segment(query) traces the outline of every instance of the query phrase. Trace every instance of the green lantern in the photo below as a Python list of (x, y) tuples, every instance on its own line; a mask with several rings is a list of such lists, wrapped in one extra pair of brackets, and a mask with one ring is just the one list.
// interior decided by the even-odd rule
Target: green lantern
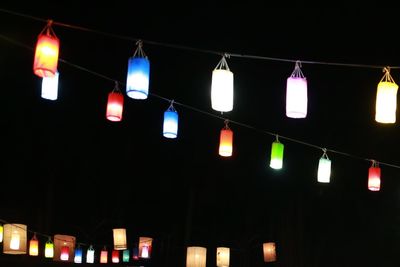
[(283, 161), (283, 159), (284, 145), (278, 141), (278, 136), (276, 136), (276, 140), (272, 143), (271, 154), (270, 167), (277, 170), (282, 169)]

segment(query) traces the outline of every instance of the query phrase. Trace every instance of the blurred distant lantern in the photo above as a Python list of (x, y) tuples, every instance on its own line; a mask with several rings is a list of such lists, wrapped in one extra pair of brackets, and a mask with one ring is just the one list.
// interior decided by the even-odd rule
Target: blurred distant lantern
[(167, 138), (175, 138), (177, 137), (178, 129), (178, 114), (173, 105), (174, 101), (172, 100), (170, 105), (168, 109), (164, 112), (163, 131), (163, 136)]
[(390, 70), (388, 67), (383, 70), (385, 73), (378, 85), (377, 89), (376, 102), (376, 108), (375, 121), (382, 123), (396, 123), (397, 94), (398, 86), (394, 81), (390, 74)]
[(23, 224), (16, 224), (12, 223), (14, 224), (5, 224), (4, 227), (4, 236), (3, 253), (6, 254), (26, 254), (27, 252), (27, 226)]
[(3, 229), (4, 231), (3, 225), (0, 225), (0, 243), (3, 242)]
[(216, 258), (217, 266), (220, 267), (228, 267), (230, 262), (230, 248), (226, 247), (218, 247), (217, 250), (217, 260)]
[(132, 250), (132, 257), (134, 260), (138, 260), (139, 258), (139, 250), (137, 244), (135, 244)]
[(83, 252), (81, 247), (78, 244), (78, 246), (75, 250), (74, 263), (82, 263), (82, 256)]
[(317, 178), (318, 182), (323, 183), (328, 183), (330, 182), (331, 168), (331, 161), (328, 157), (326, 151), (328, 150), (324, 149), (323, 150), (323, 154), (319, 161), (318, 170), (318, 174)]
[(57, 100), (58, 96), (58, 89), (59, 73), (57, 70), (55, 74), (53, 77), (43, 77), (42, 81), (41, 96), (42, 98), (50, 100)]
[(233, 146), (233, 131), (229, 128), (228, 124), (228, 120), (225, 120), (225, 127), (221, 130), (220, 135), (219, 155), (224, 157), (228, 157), (232, 156)]
[(125, 228), (115, 228), (113, 230), (114, 249), (116, 250), (123, 250), (127, 249), (126, 230)]
[(112, 262), (115, 263), (119, 263), (119, 251), (117, 250), (113, 250), (112, 253)]
[(51, 237), (49, 237), (48, 240), (45, 245), (45, 258), (53, 258), (54, 256), (54, 245), (51, 239)]
[(115, 82), (115, 86), (113, 90), (113, 91), (108, 94), (108, 100), (107, 105), (106, 118), (111, 121), (120, 121), (123, 119), (122, 118), (124, 99), (123, 95), (119, 88), (118, 83), (119, 82)]
[(29, 243), (29, 255), (32, 256), (38, 256), (39, 252), (39, 243), (36, 237), (36, 233), (35, 232), (32, 238)]
[(296, 61), (295, 68), (291, 75), (287, 80), (286, 95), (286, 116), (292, 118), (305, 118), (307, 115), (307, 104), (308, 100), (307, 91), (307, 81), (303, 74), (301, 70), (301, 65), (300, 61)]
[(381, 170), (377, 162), (373, 160), (372, 162), (372, 166), (369, 168), (368, 183), (368, 189), (371, 191), (378, 191), (380, 190), (381, 178), (380, 179), (381, 174)]
[(129, 262), (130, 258), (130, 253), (128, 249), (124, 250), (123, 249), (123, 253), (122, 260), (124, 262)]
[(73, 236), (67, 235), (55, 234), (53, 239), (54, 241), (54, 261), (60, 261), (58, 260), (72, 262), (74, 257), (75, 244), (76, 238)]
[(273, 242), (268, 242), (263, 244), (263, 250), (264, 262), (272, 262), (276, 261), (276, 250), (275, 243)]
[(57, 70), (59, 51), (59, 40), (56, 36), (51, 26), (53, 21), (49, 20), (46, 26), (39, 35), (37, 40), (34, 59), (33, 70), (36, 75), (40, 77), (52, 77), (56, 75)]
[(276, 139), (272, 144), (271, 150), (270, 167), (277, 170), (282, 169), (283, 164), (283, 160), (284, 146), (283, 144), (279, 142), (278, 135), (276, 135)]
[(142, 41), (137, 41), (137, 48), (135, 51), (133, 57), (129, 58), (128, 65), (128, 72), (127, 77), (126, 92), (129, 97), (135, 99), (145, 99), (148, 97), (149, 85), (150, 67), (150, 63), (142, 48), (143, 44)]
[(206, 248), (202, 247), (193, 246), (191, 247), (187, 247), (186, 266), (187, 267), (206, 267)]
[(139, 240), (139, 257), (142, 258), (150, 258), (151, 256), (152, 247), (152, 243), (153, 239), (149, 237), (140, 237)]
[(217, 111), (224, 112), (228, 112), (233, 109), (234, 87), (234, 75), (230, 70), (226, 60), (227, 55), (223, 55), (222, 58), (215, 68), (212, 73), (211, 92), (211, 100), (212, 108)]
[(101, 251), (100, 254), (100, 263), (108, 263), (108, 252), (105, 246)]
[(86, 256), (86, 263), (94, 263), (94, 255), (95, 251), (92, 245), (90, 245), (87, 251)]

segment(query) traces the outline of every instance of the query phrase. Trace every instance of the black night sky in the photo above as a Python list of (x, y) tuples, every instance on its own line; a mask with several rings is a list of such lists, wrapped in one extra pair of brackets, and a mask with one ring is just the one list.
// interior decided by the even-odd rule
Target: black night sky
[[(384, 125), (374, 121), (376, 88), (383, 74), (382, 69), (358, 66), (353, 67), (302, 63), (302, 70), (308, 81), (308, 115), (306, 119), (292, 119), (285, 116), (285, 81), (294, 69), (294, 63), (288, 62), (232, 57), (227, 60), (235, 80), (234, 111), (222, 114), (224, 118), (254, 127), (250, 129), (234, 123), (229, 124), (234, 133), (234, 150), (231, 159), (218, 156), (219, 134), (225, 121), (180, 105), (174, 105), (179, 114), (179, 135), (176, 140), (162, 137), (162, 116), (170, 103), (154, 96), (142, 101), (128, 98), (122, 85), (125, 98), (123, 121), (115, 123), (105, 119), (107, 94), (114, 88), (114, 82), (59, 62), (60, 81), (58, 101), (51, 101), (40, 98), (41, 79), (32, 73), (33, 51), (0, 37), (1, 119), (0, 220), (27, 224), (29, 230), (49, 235), (67, 234), (76, 236), (78, 242), (94, 245), (97, 250), (112, 246), (112, 227), (126, 227), (130, 246), (141, 236), (154, 237), (153, 258), (143, 266), (185, 266), (186, 245), (194, 245), (207, 247), (207, 266), (215, 266), (215, 249), (219, 246), (231, 247), (231, 267), (275, 266), (279, 267), (398, 266), (400, 261), (400, 190), (399, 123)], [(399, 66), (398, 13), (389, 9), (358, 10), (341, 7), (303, 8), (299, 2), (291, 7), (279, 8), (265, 5), (208, 3), (184, 4), (140, 2), (96, 4), (73, 2), (47, 4), (31, 6), (15, 3), (0, 8), (121, 36), (133, 37), (131, 41), (56, 25), (52, 26), (60, 40), (60, 57), (68, 62), (125, 83), (128, 59), (136, 49), (134, 38), (145, 40), (143, 48), (151, 63), (150, 94), (155, 94), (217, 116), (222, 115), (211, 109), (210, 95), (211, 73), (220, 59), (220, 55), (158, 44), (172, 44), (205, 50), (297, 60), (385, 66)], [(317, 166), (323, 151), (281, 138), (285, 146), (284, 167), (279, 172), (269, 167), (270, 148), (274, 138), (263, 130), (347, 154), (328, 152), (332, 165), (331, 184), (317, 184)], [(0, 34), (32, 48), (46, 23), (0, 11)], [(395, 166), (382, 165), (382, 185), (379, 193), (367, 190), (367, 174), (371, 163), (365, 159), (375, 159)], [(263, 263), (262, 242), (276, 241), (278, 261), (274, 263)], [(400, 82), (398, 69), (393, 68), (391, 73), (396, 83)], [(0, 254), (0, 258), (14, 260), (22, 257)], [(47, 238), (40, 237), (43, 245)], [(37, 262), (46, 261), (42, 256)]]

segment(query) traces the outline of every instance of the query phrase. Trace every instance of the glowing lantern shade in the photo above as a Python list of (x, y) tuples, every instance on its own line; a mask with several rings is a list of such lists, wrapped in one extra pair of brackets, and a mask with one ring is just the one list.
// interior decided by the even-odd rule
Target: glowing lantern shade
[(3, 230), (3, 225), (0, 225), (0, 243), (3, 242), (3, 232), (4, 228)]
[(115, 250), (113, 250), (112, 253), (112, 262), (115, 263), (119, 263), (119, 251)]
[(220, 267), (228, 267), (230, 262), (230, 248), (226, 247), (218, 247), (217, 250), (217, 260), (216, 258), (217, 266)]
[(39, 243), (36, 237), (36, 235), (35, 233), (30, 241), (29, 246), (29, 255), (32, 256), (38, 256), (39, 252)]
[(224, 157), (228, 157), (232, 156), (233, 146), (233, 131), (229, 128), (227, 119), (225, 122), (225, 127), (221, 130), (220, 135), (219, 155)]
[(138, 41), (138, 46), (133, 56), (129, 59), (128, 64), (128, 72), (127, 77), (126, 92), (128, 96), (134, 99), (145, 99), (148, 97), (150, 68), (150, 63), (142, 48), (142, 41)]
[(124, 100), (123, 95), (119, 89), (117, 81), (112, 92), (109, 93), (108, 98), (106, 114), (106, 118), (111, 121), (120, 121), (122, 120), (123, 106)]
[(173, 106), (173, 99), (168, 109), (164, 112), (163, 132), (163, 136), (167, 138), (175, 138), (177, 137), (178, 129), (178, 114), (177, 112)]
[(381, 174), (381, 170), (376, 161), (372, 161), (372, 165), (369, 169), (368, 182), (368, 189), (371, 191), (378, 191), (380, 190), (381, 178), (380, 179)]
[(319, 161), (318, 169), (318, 173), (317, 178), (318, 182), (323, 183), (328, 183), (330, 182), (331, 168), (331, 162), (328, 157), (326, 153), (326, 150), (324, 150), (324, 152), (322, 156)]
[(74, 236), (58, 234), (56, 234), (53, 239), (54, 241), (54, 255), (53, 260), (56, 261), (67, 261), (72, 262), (74, 258), (75, 243), (76, 239)]
[(187, 267), (206, 267), (206, 248), (193, 246), (194, 247), (187, 247), (186, 266)]
[(124, 250), (123, 249), (123, 253), (122, 260), (124, 262), (129, 262), (130, 258), (130, 254), (128, 249)]
[(276, 141), (275, 141), (272, 143), (271, 152), (270, 167), (274, 169), (282, 169), (283, 163), (283, 159), (284, 145), (278, 141), (278, 136), (276, 136)]
[(75, 250), (74, 263), (82, 263), (82, 256), (83, 252), (81, 247), (78, 244), (78, 246)]
[(37, 40), (34, 59), (33, 70), (36, 75), (40, 77), (52, 77), (56, 75), (57, 70), (59, 50), (59, 41), (51, 27), (52, 21), (49, 21), (46, 26), (39, 35)]
[(53, 241), (52, 243), (50, 236), (49, 238), (45, 245), (45, 258), (53, 258), (54, 256), (54, 246)]
[(233, 73), (230, 71), (224, 55), (212, 73), (211, 94), (211, 104), (213, 109), (217, 111), (224, 112), (230, 112), (233, 108), (234, 86)]
[(5, 224), (4, 227), (4, 236), (3, 253), (6, 254), (26, 254), (27, 252), (27, 226), (23, 224)]
[(287, 80), (286, 95), (286, 116), (292, 118), (305, 118), (307, 114), (307, 104), (308, 100), (307, 93), (307, 81), (300, 69), (301, 66), (299, 61), (297, 61), (294, 70), (291, 75)]
[(57, 100), (58, 96), (58, 86), (59, 76), (59, 72), (56, 72), (54, 77), (43, 77), (42, 81), (41, 96), (42, 98), (50, 100)]
[(377, 91), (376, 102), (376, 108), (375, 121), (382, 123), (396, 123), (397, 94), (398, 86), (394, 81), (390, 74), (389, 68), (384, 68), (385, 73), (378, 85)]
[(149, 258), (151, 257), (152, 245), (152, 241), (153, 239), (149, 237), (140, 237), (139, 240), (139, 257), (142, 258)]
[(69, 257), (69, 247), (67, 246), (62, 246), (61, 249), (60, 260), (64, 261), (68, 261)]
[(103, 250), (101, 250), (100, 257), (100, 263), (107, 263), (108, 261), (108, 252), (104, 246)]
[(263, 243), (263, 250), (264, 262), (272, 262), (276, 261), (276, 250), (275, 243), (273, 242)]
[(86, 262), (89, 263), (94, 263), (94, 254), (95, 252), (92, 246), (91, 244), (87, 251), (86, 256)]
[(115, 228), (117, 229), (113, 229), (113, 233), (114, 249), (117, 250), (123, 250), (127, 249), (126, 233), (126, 229), (122, 228)]

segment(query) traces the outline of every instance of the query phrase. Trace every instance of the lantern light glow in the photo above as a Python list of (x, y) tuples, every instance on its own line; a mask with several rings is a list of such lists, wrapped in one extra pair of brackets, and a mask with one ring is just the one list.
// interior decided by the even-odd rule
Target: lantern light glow
[(4, 224), (4, 236), (3, 253), (6, 254), (26, 254), (27, 252), (27, 226), (23, 224), (17, 224), (14, 223), (10, 224)]
[(283, 144), (279, 142), (278, 135), (276, 135), (276, 140), (272, 143), (271, 152), (270, 167), (277, 170), (282, 169), (283, 163), (283, 158), (284, 146)]
[(224, 157), (228, 157), (232, 156), (233, 146), (233, 131), (229, 128), (228, 124), (228, 120), (225, 120), (225, 127), (221, 130), (220, 135), (219, 155)]
[(178, 114), (173, 105), (173, 99), (168, 109), (164, 112), (163, 131), (163, 136), (167, 138), (175, 138), (177, 137), (178, 129)]
[(287, 80), (286, 93), (286, 116), (292, 118), (305, 118), (307, 115), (307, 106), (308, 102), (307, 89), (307, 81), (303, 74), (301, 70), (301, 65), (300, 61), (297, 61), (294, 70), (291, 75)]
[(95, 252), (92, 245), (91, 244), (87, 251), (86, 256), (86, 262), (89, 263), (94, 263), (94, 254)]
[(83, 253), (82, 249), (78, 244), (78, 246), (75, 250), (74, 263), (82, 263), (82, 253)]
[(217, 250), (217, 255), (216, 253), (217, 260), (216, 258), (217, 267), (229, 267), (230, 261), (230, 248), (226, 247), (218, 247)]
[(225, 54), (212, 72), (211, 93), (211, 101), (212, 109), (222, 112), (228, 112), (233, 109), (234, 89), (234, 78), (233, 74), (230, 70), (226, 60), (226, 56)]
[(395, 123), (396, 121), (397, 98), (397, 94), (398, 86), (394, 81), (390, 73), (389, 68), (383, 68), (385, 73), (378, 85), (377, 89), (376, 102), (376, 107), (375, 120), (380, 123)]
[(276, 261), (276, 247), (274, 242), (268, 242), (263, 244), (263, 248), (264, 262), (272, 262)]
[(127, 249), (126, 228), (116, 228), (114, 230), (113, 228), (113, 233), (114, 249), (117, 250), (123, 250)]
[(126, 92), (129, 97), (135, 99), (145, 99), (148, 97), (149, 85), (150, 67), (150, 63), (142, 48), (142, 41), (138, 41), (138, 46), (134, 54), (128, 61), (128, 70), (126, 88)]
[(35, 233), (30, 241), (29, 246), (29, 255), (32, 256), (38, 256), (39, 252), (39, 243), (36, 237), (36, 235)]
[(326, 151), (326, 149), (323, 149), (324, 152), (322, 156), (319, 161), (317, 177), (318, 182), (323, 183), (328, 183), (330, 182), (331, 168), (331, 161), (328, 157)]
[(45, 258), (53, 258), (54, 256), (54, 245), (50, 237), (49, 238), (45, 245)]
[(207, 252), (206, 248), (202, 247), (199, 247), (194, 246), (190, 247), (187, 247), (186, 266), (187, 267), (206, 267), (206, 252)]
[(124, 99), (122, 92), (120, 91), (118, 86), (118, 82), (115, 82), (115, 86), (113, 90), (113, 91), (108, 94), (108, 99), (106, 113), (106, 118), (111, 121), (120, 121), (123, 119), (122, 118)]
[(42, 82), (41, 93), (41, 97), (45, 99), (52, 100), (57, 100), (58, 96), (58, 88), (59, 76), (59, 72), (57, 71), (53, 77), (43, 77)]
[(369, 168), (368, 183), (368, 189), (371, 191), (378, 191), (380, 190), (381, 180), (381, 170), (377, 162), (373, 160), (372, 162), (372, 166)]

